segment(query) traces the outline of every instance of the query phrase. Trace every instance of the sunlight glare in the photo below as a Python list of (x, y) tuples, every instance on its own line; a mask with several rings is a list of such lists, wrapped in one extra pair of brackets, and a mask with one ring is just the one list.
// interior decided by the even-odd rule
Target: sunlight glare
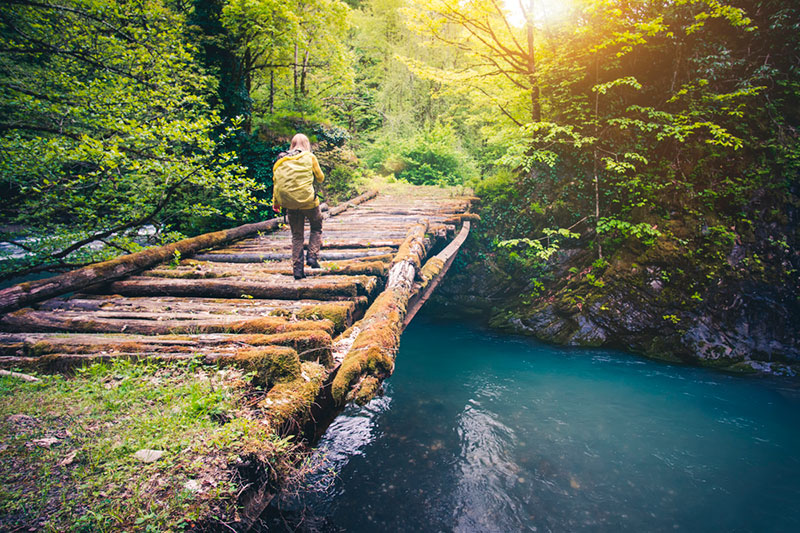
[(571, 4), (571, 0), (504, 0), (505, 5), (509, 12), (509, 21), (513, 26), (520, 27), (525, 24), (525, 19), (520, 2), (523, 2), (528, 10), (532, 1), (533, 4), (535, 22), (539, 24), (543, 23), (548, 24), (557, 22), (568, 14)]

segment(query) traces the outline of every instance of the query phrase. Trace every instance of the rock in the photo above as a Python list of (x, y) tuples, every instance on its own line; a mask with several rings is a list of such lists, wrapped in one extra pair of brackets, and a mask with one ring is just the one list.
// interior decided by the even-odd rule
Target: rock
[(600, 327), (583, 315), (579, 314), (575, 318), (577, 330), (572, 336), (569, 341), (569, 345), (586, 346), (600, 346), (604, 344), (607, 338), (606, 332)]
[(183, 486), (184, 489), (190, 492), (199, 492), (201, 489), (201, 484), (202, 483), (197, 480), (188, 480)]
[(77, 455), (77, 450), (74, 450), (58, 463), (58, 466), (68, 466), (75, 462), (75, 459)]
[(22, 414), (14, 414), (7, 417), (7, 422), (16, 426), (24, 427), (29, 426), (33, 426), (38, 424), (38, 420), (28, 415)]
[(134, 457), (140, 461), (146, 463), (152, 463), (157, 461), (163, 456), (165, 452), (158, 450), (142, 449), (135, 452)]
[(27, 444), (28, 447), (39, 446), (48, 448), (55, 444), (59, 443), (60, 441), (59, 439), (52, 437), (46, 437), (44, 438), (34, 439)]

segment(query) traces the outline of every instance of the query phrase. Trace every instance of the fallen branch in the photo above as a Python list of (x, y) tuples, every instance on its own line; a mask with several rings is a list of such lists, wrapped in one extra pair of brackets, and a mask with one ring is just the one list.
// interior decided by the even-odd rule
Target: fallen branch
[(9, 371), (0, 369), (0, 376), (10, 377), (22, 380), (28, 382), (38, 382), (41, 380), (33, 376), (27, 374)]

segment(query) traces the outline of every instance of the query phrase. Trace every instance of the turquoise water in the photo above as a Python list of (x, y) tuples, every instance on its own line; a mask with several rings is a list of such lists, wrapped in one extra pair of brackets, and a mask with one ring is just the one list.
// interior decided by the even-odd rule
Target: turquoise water
[(271, 529), (368, 532), (387, 531), (515, 532), (520, 531), (800, 531), (800, 391), (790, 383), (725, 375), (709, 370), (663, 364), (608, 350), (573, 350), (541, 344), (530, 340), (493, 334), (469, 325), (418, 318), (404, 334), (395, 373), (386, 383), (386, 394), (364, 407), (349, 407), (331, 426), (319, 444), (318, 458), (324, 466), (310, 480), (317, 488), (277, 502), (271, 510)]

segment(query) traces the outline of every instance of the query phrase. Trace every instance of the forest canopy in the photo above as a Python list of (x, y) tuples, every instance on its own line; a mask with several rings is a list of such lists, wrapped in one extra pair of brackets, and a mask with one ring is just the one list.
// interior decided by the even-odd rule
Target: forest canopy
[[(432, 0), (210, 0), (206, 1), (8, 0), (0, 13), (0, 89), (2, 96), (0, 183), (4, 198), (0, 234), (10, 258), (1, 262), (4, 277), (50, 268), (82, 264), (150, 244), (270, 216), (271, 163), (295, 131), (309, 133), (330, 180), (323, 194), (335, 198), (353, 193), (362, 175), (378, 173), (417, 184), (473, 185), (484, 198), (488, 216), (483, 227), (490, 239), (517, 239), (512, 250), (524, 251), (526, 240), (578, 224), (598, 260), (614, 254), (624, 242), (646, 247), (663, 238), (709, 250), (704, 241), (732, 242), (769, 225), (761, 251), (789, 271), (794, 234), (787, 226), (786, 206), (796, 200), (798, 176), (798, 8), (787, 0), (568, 1)], [(697, 230), (682, 233), (666, 222), (679, 220)]]

